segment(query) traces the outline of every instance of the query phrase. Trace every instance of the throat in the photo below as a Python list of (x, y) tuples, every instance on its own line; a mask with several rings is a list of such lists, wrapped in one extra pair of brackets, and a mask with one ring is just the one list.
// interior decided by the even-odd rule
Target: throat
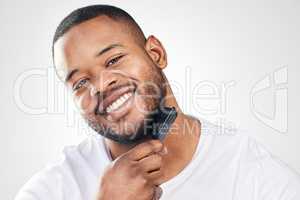
[(192, 159), (197, 149), (199, 143), (201, 132), (201, 123), (198, 119), (182, 114), (175, 122), (179, 128), (175, 129), (173, 132), (168, 134), (164, 141), (164, 143), (168, 150), (167, 154), (163, 156), (163, 162), (161, 170), (162, 170), (162, 177), (159, 178), (158, 182), (161, 184), (169, 180), (178, 175), (188, 166)]

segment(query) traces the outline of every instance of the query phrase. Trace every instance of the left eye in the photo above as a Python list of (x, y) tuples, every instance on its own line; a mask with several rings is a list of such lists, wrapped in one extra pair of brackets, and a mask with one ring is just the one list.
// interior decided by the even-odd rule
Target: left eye
[(119, 55), (121, 56), (118, 56), (112, 59), (107, 62), (106, 67), (108, 67), (118, 62), (124, 55)]

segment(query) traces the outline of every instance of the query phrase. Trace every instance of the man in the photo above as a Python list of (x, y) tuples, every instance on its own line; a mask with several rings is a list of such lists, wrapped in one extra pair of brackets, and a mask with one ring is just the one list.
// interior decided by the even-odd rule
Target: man
[[(83, 117), (100, 137), (91, 136), (77, 146), (65, 148), (62, 159), (38, 173), (23, 187), (17, 196), (16, 200), (60, 200), (64, 199), (81, 200), (144, 200), (161, 199), (180, 200), (184, 199), (229, 200), (235, 199), (240, 200), (300, 200), (300, 179), (298, 175), (274, 157), (260, 145), (246, 135), (236, 132), (225, 135), (218, 135), (218, 127), (203, 120), (199, 120), (185, 114), (180, 110), (163, 70), (167, 65), (167, 57), (165, 49), (158, 39), (153, 36), (145, 37), (140, 27), (128, 13), (116, 7), (104, 5), (96, 5), (77, 9), (70, 14), (61, 22), (56, 31), (53, 42), (53, 57), (58, 76), (72, 92)], [(174, 107), (178, 113), (165, 138), (161, 140), (152, 139), (155, 114), (167, 107)]]

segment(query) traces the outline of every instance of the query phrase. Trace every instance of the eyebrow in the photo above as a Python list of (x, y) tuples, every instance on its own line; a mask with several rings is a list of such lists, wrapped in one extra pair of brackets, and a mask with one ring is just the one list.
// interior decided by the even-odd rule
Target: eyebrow
[[(114, 44), (110, 45), (106, 47), (100, 51), (96, 54), (96, 57), (100, 56), (109, 51), (117, 47), (123, 47), (123, 45), (119, 44)], [(65, 79), (65, 82), (69, 81), (75, 73), (79, 71), (79, 69), (74, 69), (69, 72), (68, 73)]]
[(111, 45), (110, 45), (106, 47), (96, 54), (97, 57), (100, 56), (105, 53), (117, 47), (123, 47), (123, 45), (119, 44), (113, 44)]
[(80, 70), (78, 69), (74, 69), (69, 72), (68, 73), (65, 79), (65, 82), (69, 81), (74, 74)]

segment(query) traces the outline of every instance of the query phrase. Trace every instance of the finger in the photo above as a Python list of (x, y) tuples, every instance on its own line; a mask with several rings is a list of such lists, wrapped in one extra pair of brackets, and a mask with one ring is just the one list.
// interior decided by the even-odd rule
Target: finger
[(155, 185), (159, 185), (161, 182), (162, 173), (160, 169), (156, 170), (146, 173), (144, 176), (151, 184)]
[(162, 151), (163, 147), (163, 145), (161, 141), (157, 140), (152, 140), (145, 142), (138, 145), (126, 153), (130, 159), (137, 161), (142, 159), (154, 153), (156, 153)]
[(153, 200), (159, 200), (161, 198), (163, 191), (159, 186), (158, 186), (154, 188), (154, 195)]
[(138, 161), (138, 165), (145, 171), (143, 172), (148, 172), (156, 170), (159, 170), (161, 168), (162, 162), (162, 156), (160, 154), (156, 153), (152, 154)]

